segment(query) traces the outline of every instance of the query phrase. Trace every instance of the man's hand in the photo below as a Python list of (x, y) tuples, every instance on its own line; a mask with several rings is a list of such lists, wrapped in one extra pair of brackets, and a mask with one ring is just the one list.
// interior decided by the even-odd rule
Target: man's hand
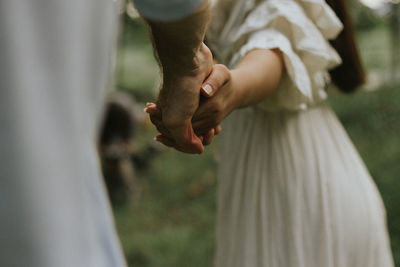
[(193, 72), (184, 76), (178, 76), (174, 77), (174, 74), (164, 74), (164, 83), (157, 102), (157, 108), (161, 111), (162, 125), (151, 115), (151, 119), (161, 133), (165, 136), (167, 136), (175, 141), (177, 149), (183, 152), (190, 153), (202, 153), (204, 149), (201, 139), (194, 133), (191, 122), (193, 115), (199, 106), (201, 86), (212, 70), (213, 60), (211, 52), (206, 45), (202, 44), (196, 56), (195, 60), (197, 67)]
[(202, 153), (204, 149), (200, 138), (196, 136), (191, 125), (191, 118), (199, 105), (201, 85), (210, 73), (212, 69), (213, 60), (211, 52), (203, 43), (205, 33), (208, 22), (210, 18), (210, 8), (208, 0), (203, 0), (199, 7), (190, 15), (176, 21), (159, 21), (147, 19), (149, 25), (151, 30), (156, 55), (163, 73), (163, 85), (157, 102), (157, 106), (162, 114), (162, 123), (156, 124), (154, 117), (151, 119), (161, 133), (173, 139), (178, 150), (189, 153)]

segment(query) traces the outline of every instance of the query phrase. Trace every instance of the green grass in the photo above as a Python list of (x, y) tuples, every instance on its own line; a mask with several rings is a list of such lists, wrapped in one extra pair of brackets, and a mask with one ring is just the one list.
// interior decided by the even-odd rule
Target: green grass
[[(212, 267), (215, 235), (216, 191), (216, 175), (218, 152), (217, 145), (212, 145), (203, 156), (189, 156), (167, 149), (154, 158), (149, 169), (138, 174), (142, 190), (141, 197), (132, 204), (114, 209), (118, 231), (130, 266), (141, 267)], [(396, 263), (400, 267), (400, 194), (398, 190), (400, 186), (400, 91), (399, 86), (389, 85), (388, 75), (390, 56), (388, 49), (389, 42), (387, 30), (382, 26), (369, 32), (360, 33), (359, 37), (362, 56), (368, 69), (379, 76), (380, 89), (372, 92), (362, 92), (349, 96), (332, 91), (330, 101), (366, 163), (378, 186), (387, 208), (389, 229)], [(143, 101), (150, 100), (155, 97), (151, 90), (157, 87), (156, 78), (158, 74), (157, 65), (153, 59), (149, 40), (142, 24), (137, 22), (127, 25), (132, 32), (126, 35), (120, 55), (118, 85), (125, 90), (130, 90)], [(141, 142), (153, 142), (151, 138), (154, 134), (153, 130), (142, 129), (140, 135)]]
[(141, 176), (141, 183), (144, 191), (140, 200), (127, 207), (120, 208), (115, 210), (118, 228), (129, 264), (139, 267), (152, 266), (156, 267), (175, 266), (211, 266), (214, 243), (214, 230), (216, 167), (216, 162), (213, 158), (214, 151), (211, 147), (203, 156), (189, 156), (170, 150), (155, 158), (151, 168)]

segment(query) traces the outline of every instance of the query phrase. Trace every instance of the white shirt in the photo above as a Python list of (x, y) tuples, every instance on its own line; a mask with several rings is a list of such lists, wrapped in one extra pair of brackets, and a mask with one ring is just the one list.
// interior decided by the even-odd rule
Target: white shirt
[[(107, 88), (111, 80), (118, 22), (118, 3), (113, 0), (1, 0), (0, 6), (0, 266), (61, 267), (118, 267), (126, 265), (115, 230), (111, 212), (102, 180), (96, 149), (96, 137)], [(185, 16), (189, 12), (188, 5), (179, 2), (186, 7), (182, 9)], [(151, 10), (143, 5), (145, 12)], [(180, 3), (173, 2), (174, 8)], [(173, 17), (179, 15), (177, 10)]]

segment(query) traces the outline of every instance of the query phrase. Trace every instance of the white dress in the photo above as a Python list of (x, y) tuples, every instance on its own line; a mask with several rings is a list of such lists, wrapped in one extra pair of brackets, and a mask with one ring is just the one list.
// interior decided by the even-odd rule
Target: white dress
[(340, 58), (326, 40), (334, 38), (343, 26), (331, 9), (321, 0), (221, 0), (215, 5), (208, 41), (219, 60), (232, 68), (249, 51), (256, 48), (279, 48), (283, 53), (287, 72), (275, 94), (256, 106), (236, 111), (228, 118), (223, 126), (223, 132), (218, 194), (217, 247), (215, 263), (218, 267), (394, 267), (386, 225), (385, 210), (377, 188), (361, 159), (340, 123), (326, 103), (325, 85), (329, 82), (328, 69), (340, 63)]

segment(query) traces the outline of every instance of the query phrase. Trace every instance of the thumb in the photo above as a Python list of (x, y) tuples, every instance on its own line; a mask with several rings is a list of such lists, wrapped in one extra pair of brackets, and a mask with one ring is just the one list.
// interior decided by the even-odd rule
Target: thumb
[(195, 134), (190, 121), (188, 121), (179, 126), (175, 127), (169, 129), (169, 131), (176, 144), (176, 148), (181, 151), (186, 153), (197, 154), (202, 154), (204, 151), (204, 147), (202, 143), (202, 140)]
[(231, 78), (231, 74), (229, 70), (226, 66), (221, 64), (217, 64), (216, 66), (215, 64), (211, 73), (207, 79), (204, 82), (201, 88), (201, 91), (202, 95), (208, 98), (212, 97), (217, 91), (227, 83), (229, 82)]

